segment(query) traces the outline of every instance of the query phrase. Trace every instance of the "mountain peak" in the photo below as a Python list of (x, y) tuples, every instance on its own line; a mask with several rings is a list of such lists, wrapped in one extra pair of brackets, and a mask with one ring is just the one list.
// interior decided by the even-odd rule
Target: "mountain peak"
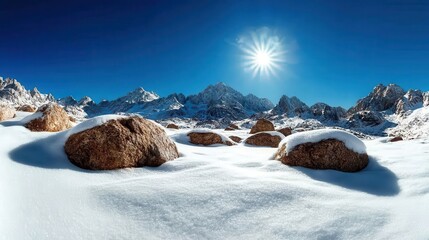
[(119, 98), (123, 101), (130, 103), (146, 102), (150, 102), (159, 98), (159, 97), (156, 93), (147, 91), (144, 88), (140, 87), (139, 87), (134, 90), (130, 92), (125, 96), (121, 98)]

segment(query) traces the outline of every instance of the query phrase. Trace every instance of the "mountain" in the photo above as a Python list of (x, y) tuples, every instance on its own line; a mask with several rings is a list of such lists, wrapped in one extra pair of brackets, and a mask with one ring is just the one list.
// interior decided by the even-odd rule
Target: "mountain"
[(20, 84), (16, 79), (8, 78), (4, 79), (0, 76), (0, 101), (10, 105), (16, 107), (27, 104), (32, 105), (37, 107), (42, 105), (46, 103), (55, 101), (54, 97), (50, 94), (43, 94), (39, 92), (37, 88), (35, 88), (32, 90), (26, 90), (25, 87)]
[(104, 100), (97, 104), (88, 96), (78, 100), (70, 96), (56, 100), (51, 94), (42, 94), (35, 88), (29, 91), (15, 79), (9, 78), (4, 79), (0, 77), (0, 102), (16, 107), (26, 104), (32, 105), (37, 107), (49, 102), (56, 102), (64, 107), (67, 113), (78, 120), (104, 114), (139, 114), (150, 119), (166, 121), (173, 119), (186, 125), (190, 124), (199, 127), (222, 127), (233, 121), (241, 122), (242, 127), (249, 127), (257, 118), (267, 118), (279, 125), (297, 128), (311, 129), (320, 128), (325, 126), (338, 127), (373, 135), (400, 135), (406, 138), (413, 138), (413, 136), (429, 135), (425, 129), (429, 129), (428, 125), (429, 111), (429, 93), (413, 89), (406, 91), (397, 85), (393, 84), (385, 85), (379, 84), (365, 97), (357, 101), (355, 105), (346, 111), (344, 108), (330, 106), (324, 103), (316, 103), (310, 107), (296, 97), (290, 97), (283, 95), (275, 106), (267, 99), (258, 97), (252, 94), (244, 95), (223, 83), (219, 83), (209, 86), (197, 94), (186, 96), (180, 93), (174, 93), (162, 98), (154, 92), (147, 91), (140, 87), (123, 96), (111, 101)]
[(358, 100), (357, 104), (353, 107), (348, 110), (349, 115), (356, 113), (360, 111), (383, 111), (390, 110), (394, 112), (397, 109), (395, 109), (397, 101), (403, 97), (406, 92), (402, 88), (395, 84), (390, 84), (386, 86), (379, 84), (373, 90), (369, 95), (362, 99)]
[(210, 85), (200, 93), (186, 97), (182, 94), (172, 94), (163, 98), (152, 92), (146, 92), (143, 88), (139, 88), (129, 93), (125, 96), (112, 101), (103, 101), (98, 104), (83, 108), (90, 116), (95, 115), (111, 113), (138, 113), (146, 117), (154, 119), (161, 119), (175, 117), (195, 118), (201, 120), (225, 119), (232, 120), (237, 120), (249, 117), (251, 115), (262, 111), (266, 111), (271, 109), (274, 105), (267, 99), (259, 98), (251, 94), (245, 96), (223, 83), (219, 83), (214, 85)]
[(345, 118), (346, 116), (346, 111), (344, 108), (340, 107), (332, 107), (324, 103), (316, 103), (310, 107), (310, 110), (312, 114), (315, 118), (318, 118), (324, 120), (329, 120), (338, 121)]

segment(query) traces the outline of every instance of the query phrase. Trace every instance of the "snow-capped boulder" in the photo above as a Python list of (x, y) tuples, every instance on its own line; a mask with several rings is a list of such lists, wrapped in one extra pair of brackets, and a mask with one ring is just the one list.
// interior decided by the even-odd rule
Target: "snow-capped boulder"
[(72, 126), (68, 115), (62, 107), (57, 104), (53, 103), (49, 103), (42, 106), (36, 111), (38, 112), (33, 113), (34, 118), (30, 121), (25, 124), (24, 126), (32, 131), (40, 131), (55, 132), (62, 131), (68, 129)]
[(15, 109), (5, 104), (0, 104), (0, 121), (8, 120), (9, 119), (14, 118), (16, 113)]
[(225, 131), (232, 131), (237, 130), (240, 128), (235, 124), (231, 123), (226, 129), (225, 127)]
[(266, 119), (259, 119), (251, 129), (250, 132), (250, 134), (252, 134), (265, 131), (275, 131), (274, 126), (272, 122)]
[(218, 133), (208, 130), (193, 130), (189, 132), (188, 131), (187, 135), (189, 138), (189, 142), (194, 144), (208, 146), (208, 145), (219, 144), (230, 146), (234, 145), (234, 144), (228, 137)]
[(381, 113), (374, 111), (359, 111), (350, 116), (347, 123), (350, 127), (358, 128), (368, 126), (375, 126), (383, 123), (385, 120)]
[(31, 105), (25, 104), (26, 105), (19, 106), (17, 109), (17, 111), (28, 112), (36, 112), (37, 110), (37, 108)]
[(276, 153), (274, 158), (281, 161), (284, 164), (292, 166), (300, 166), (315, 169), (332, 169), (347, 172), (355, 172), (364, 169), (367, 165), (369, 160), (366, 151), (366, 147), (364, 143), (354, 135), (344, 131), (329, 129), (323, 129), (297, 133), (293, 134), (282, 140)]
[(234, 136), (229, 136), (230, 139), (237, 143), (240, 143), (242, 140), (242, 138), (237, 136), (232, 135)]
[(179, 129), (179, 126), (173, 123), (169, 123), (166, 127), (166, 128), (173, 129)]
[(285, 136), (288, 136), (292, 134), (292, 129), (288, 127), (286, 127), (284, 128), (278, 129), (277, 131), (281, 133)]
[(283, 138), (284, 140), (284, 136), (282, 133), (275, 131), (269, 131), (265, 132), (259, 132), (249, 137), (244, 141), (246, 144), (258, 146), (264, 146), (276, 148), (282, 140)]
[[(176, 145), (167, 135), (163, 129), (153, 122), (140, 117), (135, 116), (133, 117), (113, 119), (99, 125), (73, 134), (67, 139), (64, 149), (70, 161), (77, 166), (81, 168), (95, 170), (108, 170), (131, 167), (154, 166), (158, 166), (166, 162), (179, 157)], [(88, 124), (83, 121), (83, 125)]]

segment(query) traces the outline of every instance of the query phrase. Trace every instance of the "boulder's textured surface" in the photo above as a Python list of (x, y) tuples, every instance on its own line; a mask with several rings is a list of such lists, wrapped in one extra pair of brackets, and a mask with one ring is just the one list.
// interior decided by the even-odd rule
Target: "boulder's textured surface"
[(394, 138), (390, 139), (390, 142), (394, 142), (401, 141), (404, 139), (400, 136), (395, 136), (397, 137), (392, 137)]
[(287, 127), (283, 128), (282, 128), (278, 130), (277, 131), (283, 134), (285, 137), (291, 135), (292, 133), (292, 129)]
[(286, 144), (281, 145), (275, 155), (275, 159), (279, 160), (286, 165), (295, 166), (300, 166), (315, 169), (332, 169), (347, 172), (356, 172), (363, 169), (368, 165), (368, 154), (359, 154), (347, 148), (343, 142), (335, 139), (328, 139), (313, 143), (305, 143), (298, 145), (289, 153), (286, 152)]
[(27, 105), (23, 105), (17, 108), (17, 111), (28, 112), (36, 112), (37, 110), (37, 108), (33, 106), (29, 105), (25, 104)]
[(27, 123), (25, 126), (32, 131), (39, 131), (56, 132), (66, 130), (72, 126), (68, 115), (63, 108), (58, 105), (54, 103), (50, 103), (44, 105), (39, 108), (35, 114), (42, 113), (41, 117), (36, 118)]
[(169, 123), (166, 127), (166, 128), (173, 129), (179, 129), (179, 126), (173, 123)]
[(168, 161), (179, 157), (175, 143), (168, 137), (163, 129), (151, 121), (138, 117), (131, 117), (114, 120), (111, 120), (99, 126), (71, 135), (66, 142), (65, 147), (65, 152), (72, 163), (81, 168), (95, 170), (107, 170), (131, 167), (154, 166), (158, 166)]
[(230, 139), (237, 143), (240, 143), (242, 140), (242, 138), (237, 136), (229, 136)]
[(7, 105), (0, 104), (0, 121), (2, 121), (10, 119), (15, 117), (15, 113), (16, 113), (15, 109), (12, 108)]
[(226, 129), (225, 127), (225, 131), (232, 131), (237, 130), (240, 128), (235, 124), (231, 123)]
[(233, 145), (232, 141), (225, 140), (219, 135), (215, 133), (211, 132), (191, 132), (186, 135), (188, 136), (191, 143), (205, 145), (205, 146), (215, 144), (223, 144), (229, 146)]
[(264, 132), (260, 132), (248, 137), (245, 141), (245, 143), (248, 144), (258, 146), (278, 147), (278, 146), (282, 139), (280, 136)]
[(273, 123), (268, 120), (264, 119), (259, 119), (256, 123), (251, 129), (250, 134), (252, 134), (265, 131), (274, 131), (274, 127)]

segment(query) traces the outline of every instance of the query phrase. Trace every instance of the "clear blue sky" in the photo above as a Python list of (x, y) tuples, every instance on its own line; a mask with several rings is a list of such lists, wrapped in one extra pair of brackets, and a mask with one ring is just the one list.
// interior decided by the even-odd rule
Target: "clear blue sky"
[[(88, 95), (96, 100), (116, 98), (140, 86), (164, 96), (174, 92), (190, 94), (199, 92), (208, 85), (221, 81), (245, 94), (249, 93), (268, 98), (276, 103), (282, 94), (295, 95), (308, 104), (320, 101), (349, 108), (359, 98), (364, 97), (378, 83), (396, 83), (406, 89), (415, 88), (429, 91), (429, 1), (326, 1), (322, 0), (302, 1), (247, 1), (243, 0), (213, 1), (163, 1), (159, 0), (149, 1), (35, 1), (1, 0), (0, 5), (0, 76), (9, 76), (19, 79), (28, 89), (37, 86), (42, 92), (51, 92), (57, 97), (72, 95), (77, 98)], [(243, 33), (266, 26), (280, 34), (288, 45), (292, 45), (293, 63), (284, 64), (283, 69), (277, 76), (269, 79), (259, 79), (244, 71), (242, 65), (242, 52), (232, 43)]]

